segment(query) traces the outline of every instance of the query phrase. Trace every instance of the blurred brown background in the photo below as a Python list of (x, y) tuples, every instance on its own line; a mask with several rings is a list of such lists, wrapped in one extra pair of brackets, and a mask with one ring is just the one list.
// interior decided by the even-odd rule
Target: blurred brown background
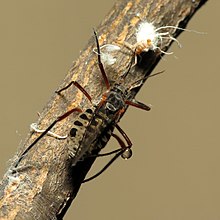
[[(137, 98), (142, 101), (154, 105), (149, 114), (136, 109), (130, 108), (120, 123), (121, 127), (126, 131), (133, 143), (134, 156), (128, 161), (119, 160), (99, 178), (83, 186), (65, 218), (66, 220), (75, 219), (103, 219), (108, 220), (123, 219), (178, 220), (215, 220), (220, 219), (220, 153), (219, 116), (220, 110), (219, 95), (220, 91), (219, 58), (219, 15), (220, 1), (209, 1), (192, 19), (187, 28), (207, 32), (207, 36), (185, 32), (177, 39), (183, 44), (182, 50), (173, 45), (171, 50), (175, 52), (175, 56), (165, 56), (154, 72), (166, 69), (164, 74), (150, 79), (140, 92)], [(31, 123), (37, 120), (37, 112), (41, 110), (67, 72), (71, 64), (92, 34), (92, 28), (97, 26), (111, 8), (115, 1), (111, 0), (105, 1), (98, 0), (88, 1), (56, 1), (52, 0), (42, 1), (15, 0), (2, 3), (0, 9), (0, 71), (1, 75), (0, 90), (1, 107), (0, 112), (1, 136), (0, 171), (2, 177), (7, 167), (7, 162), (14, 154), (19, 144), (25, 137)], [(99, 159), (93, 169), (98, 170), (103, 164)], [(117, 144), (113, 140), (108, 146)]]

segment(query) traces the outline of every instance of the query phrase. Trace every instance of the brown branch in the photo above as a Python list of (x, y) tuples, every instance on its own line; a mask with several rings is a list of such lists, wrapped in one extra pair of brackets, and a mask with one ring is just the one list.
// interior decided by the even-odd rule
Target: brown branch
[[(85, 176), (94, 162), (94, 158), (86, 159), (82, 162), (78, 163), (75, 167), (70, 168), (70, 163), (67, 152), (66, 139), (60, 140), (49, 136), (45, 136), (29, 151), (22, 160), (17, 169), (13, 169), (19, 156), (15, 156), (10, 167), (4, 176), (1, 185), (0, 215), (1, 219), (62, 219), (66, 211), (75, 197)], [(138, 23), (143, 20), (153, 21), (155, 26), (158, 27), (170, 25), (184, 28), (189, 20), (193, 15), (207, 0), (174, 0), (122, 0), (117, 2), (105, 19), (97, 29), (100, 44), (112, 43), (117, 44), (125, 41), (131, 44), (135, 44), (135, 35)], [(64, 87), (72, 80), (76, 80), (88, 91), (89, 95), (93, 98), (93, 102), (97, 102), (106, 88), (102, 80), (100, 72), (97, 65), (97, 57), (93, 50), (95, 46), (94, 37), (91, 37), (87, 45), (69, 72), (60, 88)], [(46, 106), (39, 119), (38, 126), (43, 129), (50, 125), (55, 118), (70, 109), (79, 106), (83, 109), (91, 105), (82, 93), (73, 86), (63, 92), (62, 96), (54, 95)], [(150, 73), (161, 58), (161, 54), (158, 52), (150, 52), (143, 56), (140, 64), (131, 69), (124, 84), (137, 81)], [(106, 69), (109, 79), (117, 81), (118, 76), (126, 70), (132, 54), (125, 46), (122, 51), (118, 52), (117, 57), (117, 61), (113, 66)], [(77, 113), (73, 114), (57, 124), (53, 129), (53, 132), (63, 135), (68, 133)], [(38, 133), (30, 133), (20, 153), (24, 151), (39, 135)], [(163, 44), (162, 50), (166, 51), (171, 43), (171, 39), (167, 39)], [(175, 37), (181, 32), (173, 29), (170, 33)], [(138, 91), (135, 91), (133, 94), (134, 97)]]

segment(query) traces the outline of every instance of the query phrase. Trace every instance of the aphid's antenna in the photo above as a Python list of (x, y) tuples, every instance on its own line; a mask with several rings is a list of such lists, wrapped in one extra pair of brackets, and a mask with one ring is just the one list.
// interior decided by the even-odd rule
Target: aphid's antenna
[(150, 75), (145, 78), (148, 78), (153, 77), (163, 73), (165, 72), (165, 70), (161, 70), (163, 71), (160, 71), (156, 73)]
[[(128, 105), (141, 109), (147, 111), (151, 110), (151, 105), (147, 105), (138, 101), (134, 99), (130, 100), (126, 100), (125, 103)], [(136, 88), (141, 86), (141, 82), (144, 81), (150, 77), (152, 77), (160, 74), (164, 72), (165, 71), (160, 71), (160, 72), (150, 75), (147, 76), (143, 78), (138, 80), (130, 85), (129, 90)]]
[(161, 70), (163, 71), (160, 71), (156, 73), (146, 76), (136, 81), (130, 85), (129, 90), (133, 89), (134, 88), (139, 87), (141, 82), (147, 80), (148, 78), (156, 76), (165, 72), (165, 70)]
[(101, 61), (101, 59), (100, 48), (98, 39), (96, 31), (94, 29), (94, 34), (96, 42), (97, 50), (98, 60), (98, 64), (102, 75), (107, 88), (108, 89), (110, 89), (110, 84), (107, 76), (105, 72), (104, 67)]

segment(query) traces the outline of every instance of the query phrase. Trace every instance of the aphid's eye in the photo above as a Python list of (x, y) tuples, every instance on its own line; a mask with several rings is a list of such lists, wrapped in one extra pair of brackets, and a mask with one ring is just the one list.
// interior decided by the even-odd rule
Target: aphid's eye
[(83, 125), (80, 121), (76, 121), (75, 120), (74, 125), (79, 126), (83, 126)]
[(71, 137), (75, 137), (76, 135), (77, 129), (76, 128), (72, 128), (70, 131), (70, 135)]

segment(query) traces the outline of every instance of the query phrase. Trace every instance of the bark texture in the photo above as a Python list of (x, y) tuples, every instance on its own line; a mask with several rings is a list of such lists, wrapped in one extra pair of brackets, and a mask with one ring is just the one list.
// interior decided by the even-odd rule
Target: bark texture
[[(0, 219), (62, 219), (73, 200), (76, 196), (82, 182), (93, 163), (95, 158), (87, 159), (71, 168), (67, 152), (66, 139), (60, 140), (53, 137), (45, 136), (33, 147), (23, 159), (16, 170), (14, 172), (14, 166), (18, 158), (18, 154), (14, 157), (8, 170), (4, 176), (0, 186)], [(100, 45), (105, 44), (117, 44), (121, 46), (124, 41), (134, 44), (136, 39), (135, 35), (139, 22), (146, 20), (154, 23), (156, 27), (171, 25), (184, 28), (193, 15), (207, 0), (119, 0), (114, 6), (104, 20), (96, 30), (99, 36)], [(92, 51), (95, 46), (95, 41), (93, 35), (78, 59), (74, 62), (72, 67), (60, 87), (61, 88), (68, 84), (71, 80), (75, 80), (81, 84), (88, 92), (93, 99), (93, 102), (98, 102), (102, 94), (106, 88), (97, 64), (97, 55)], [(39, 128), (44, 129), (57, 117), (75, 106), (84, 109), (91, 105), (83, 94), (73, 86), (63, 92), (61, 96), (54, 94), (50, 101), (45, 107), (39, 119), (38, 124)], [(133, 68), (124, 83), (125, 85), (143, 78), (144, 76), (149, 75), (160, 59), (161, 55), (159, 51), (153, 52), (152, 51), (143, 55), (138, 65)], [(107, 74), (110, 80), (116, 80), (126, 70), (131, 59), (132, 53), (127, 47), (123, 47), (117, 54), (117, 62), (113, 65), (106, 68)], [(57, 134), (64, 135), (68, 133), (78, 113), (74, 113), (56, 125), (52, 130)], [(28, 134), (25, 145), (20, 149), (20, 153), (36, 139), (39, 135), (37, 132)], [(171, 43), (171, 39), (167, 39), (163, 41), (162, 50), (166, 51)], [(172, 36), (177, 37), (181, 31), (173, 29), (171, 31)], [(133, 93), (134, 97), (139, 89), (137, 89)]]

